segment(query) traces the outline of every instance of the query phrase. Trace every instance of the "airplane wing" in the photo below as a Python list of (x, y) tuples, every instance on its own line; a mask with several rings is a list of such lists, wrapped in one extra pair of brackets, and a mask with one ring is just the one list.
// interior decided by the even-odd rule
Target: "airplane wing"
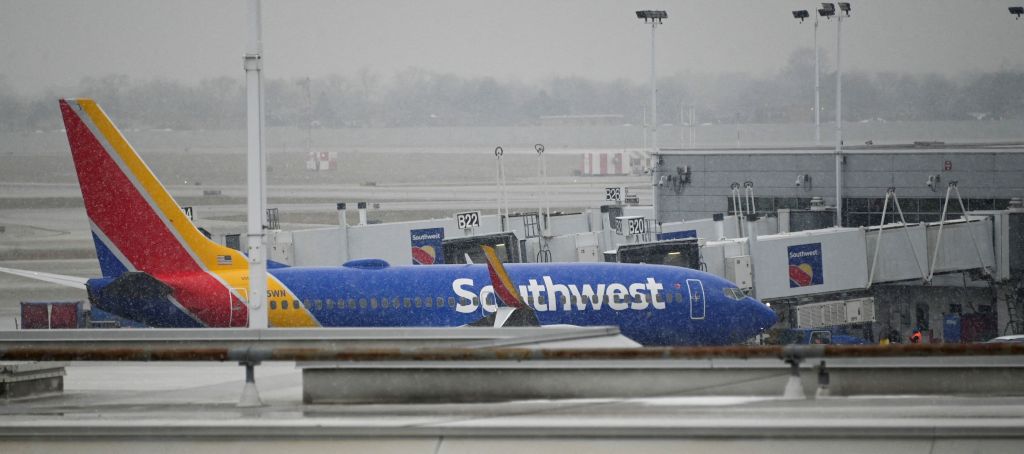
[(86, 290), (86, 283), (89, 279), (74, 276), (70, 276), (33, 271), (13, 269), (0, 267), (0, 272), (6, 273), (38, 280), (65, 286)]

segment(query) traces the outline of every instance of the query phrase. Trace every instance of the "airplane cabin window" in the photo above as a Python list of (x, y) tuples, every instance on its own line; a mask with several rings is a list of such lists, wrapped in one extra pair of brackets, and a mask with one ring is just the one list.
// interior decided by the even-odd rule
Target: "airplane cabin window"
[(455, 308), (456, 306), (456, 301), (454, 297), (448, 297), (448, 306), (451, 308)]
[(378, 307), (378, 301), (376, 297), (370, 299), (370, 308), (373, 309), (377, 309)]
[(415, 297), (414, 302), (416, 308), (418, 308), (422, 307), (422, 298), (420, 297)]
[(382, 297), (381, 300), (381, 307), (386, 309), (389, 308), (389, 299), (386, 297)]
[(302, 307), (301, 301), (297, 300), (296, 299), (293, 303), (293, 307), (296, 309), (301, 309)]
[(411, 299), (409, 298), (404, 298), (403, 300), (403, 304), (405, 308), (411, 308), (412, 304), (411, 303)]
[(445, 301), (443, 297), (437, 297), (436, 300), (436, 307), (439, 308), (443, 308), (445, 303)]
[(430, 297), (426, 297), (424, 303), (425, 307), (430, 308), (434, 307), (433, 306), (433, 299)]
[(359, 301), (359, 309), (366, 309), (368, 303), (366, 298), (360, 298)]
[(355, 309), (356, 307), (356, 300), (353, 298), (349, 298), (348, 301), (348, 308), (351, 309)]
[(275, 310), (277, 309), (277, 305), (276, 301), (273, 300), (269, 302), (269, 307), (271, 310)]
[(284, 310), (288, 309), (289, 304), (288, 300), (282, 300), (281, 303), (281, 309)]

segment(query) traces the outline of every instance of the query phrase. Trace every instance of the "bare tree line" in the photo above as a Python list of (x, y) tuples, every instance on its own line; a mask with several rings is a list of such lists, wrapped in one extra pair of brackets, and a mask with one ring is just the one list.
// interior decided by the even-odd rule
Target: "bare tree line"
[[(410, 68), (388, 78), (364, 69), (354, 75), (307, 79), (269, 79), (265, 88), (267, 99), (267, 121), (270, 126), (315, 127), (327, 128), (536, 125), (549, 116), (604, 115), (622, 123), (641, 124), (648, 99), (648, 87), (626, 80), (600, 81), (582, 77), (557, 77), (536, 83), (498, 80), (492, 77), (463, 77)], [(67, 95), (95, 98), (127, 128), (209, 129), (243, 129), (245, 124), (245, 89), (242, 77), (207, 79), (192, 85), (166, 80), (135, 80), (123, 75), (84, 78), (76, 87), (50, 90), (29, 96), (19, 95), (0, 74), (0, 130), (17, 131), (53, 130), (61, 127), (55, 99)], [(934, 74), (922, 75), (850, 72), (844, 74), (844, 120), (926, 121), (1024, 118), (1024, 71), (1002, 70), (953, 78)], [(675, 74), (659, 78), (659, 120), (665, 123), (686, 123), (692, 107), (699, 123), (804, 123), (813, 121), (813, 49), (796, 50), (779, 73), (759, 77), (746, 74), (705, 75), (693, 73)], [(829, 121), (834, 113), (835, 84), (832, 69), (823, 69), (821, 79), (822, 121)]]

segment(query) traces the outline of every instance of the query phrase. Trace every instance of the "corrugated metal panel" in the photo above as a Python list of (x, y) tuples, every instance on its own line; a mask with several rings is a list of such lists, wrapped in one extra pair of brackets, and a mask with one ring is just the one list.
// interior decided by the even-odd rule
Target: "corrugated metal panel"
[(875, 321), (874, 298), (859, 298), (857, 299), (808, 304), (797, 307), (797, 328), (815, 328), (873, 321)]

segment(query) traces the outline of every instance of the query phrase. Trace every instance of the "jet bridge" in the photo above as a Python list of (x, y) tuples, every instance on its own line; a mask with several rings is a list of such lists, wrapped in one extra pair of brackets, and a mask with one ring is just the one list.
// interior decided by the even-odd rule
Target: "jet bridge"
[[(982, 340), (1000, 334), (1014, 334), (1022, 331), (1023, 298), (1020, 286), (1023, 269), (1017, 265), (1024, 251), (1019, 244), (1024, 211), (1010, 210), (969, 212), (963, 218), (931, 223), (897, 223), (858, 228), (835, 228), (710, 241), (701, 250), (702, 260), (708, 271), (732, 280), (758, 298), (770, 304), (793, 326), (806, 325), (812, 319), (821, 326), (859, 324), (877, 339), (894, 330), (905, 336), (916, 327), (924, 330), (927, 339)], [(981, 318), (992, 324), (991, 330), (978, 328)], [(961, 318), (966, 335), (960, 339)], [(816, 309), (810, 312), (802, 310), (811, 305)]]
[(753, 290), (758, 298), (766, 300), (867, 289), (876, 283), (907, 282), (927, 283), (941, 274), (971, 271), (1004, 279), (1009, 276), (1008, 258), (1000, 251), (1001, 263), (996, 260), (997, 254), (993, 240), (993, 217), (972, 215), (966, 219), (925, 224), (891, 224), (879, 227), (855, 228), (835, 228), (708, 241), (700, 252), (708, 272), (738, 281), (735, 272), (728, 267), (737, 260), (750, 261), (753, 278), (747, 288)]

